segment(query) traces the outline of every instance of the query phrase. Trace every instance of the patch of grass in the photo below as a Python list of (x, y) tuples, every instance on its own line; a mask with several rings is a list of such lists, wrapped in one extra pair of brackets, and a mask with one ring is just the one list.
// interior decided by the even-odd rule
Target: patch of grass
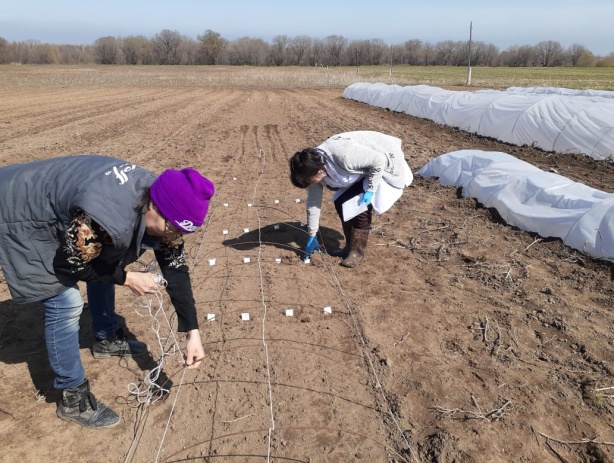
[(152, 87), (213, 87), (300, 88), (337, 88), (342, 89), (355, 82), (379, 82), (404, 86), (421, 84), (459, 89), (475, 89), (479, 88), (504, 89), (511, 86), (528, 87), (540, 86), (579, 89), (614, 90), (614, 81), (611, 68), (536, 68), (472, 67), (472, 87), (466, 87), (467, 67), (417, 66), (392, 66), (342, 67), (278, 67), (182, 66), (113, 66), (91, 65), (86, 66), (28, 65), (19, 66), (1, 65), (0, 70), (0, 88), (35, 87), (145, 86)]

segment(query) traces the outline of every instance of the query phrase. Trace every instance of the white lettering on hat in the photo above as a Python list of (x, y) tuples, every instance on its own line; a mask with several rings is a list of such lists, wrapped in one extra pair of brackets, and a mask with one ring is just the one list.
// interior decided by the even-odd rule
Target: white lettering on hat
[(194, 225), (192, 221), (186, 219), (180, 222), (176, 222), (177, 226), (189, 232), (193, 232), (197, 230), (199, 228), (198, 227)]

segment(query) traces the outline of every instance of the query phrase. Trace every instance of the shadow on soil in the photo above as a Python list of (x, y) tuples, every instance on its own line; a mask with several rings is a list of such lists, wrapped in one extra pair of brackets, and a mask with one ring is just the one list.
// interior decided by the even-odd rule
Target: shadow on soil
[[(271, 246), (285, 250), (291, 250), (295, 252), (298, 257), (304, 257), (304, 253), (303, 249), (307, 239), (308, 235), (306, 226), (298, 222), (285, 222), (265, 226), (258, 229), (247, 232), (236, 238), (226, 240), (221, 244), (243, 251), (254, 249), (261, 245)], [(338, 248), (344, 239), (343, 234), (336, 230), (321, 226), (318, 235), (318, 240), (327, 250)]]
[[(45, 332), (44, 307), (41, 303), (19, 304), (9, 300), (0, 302), (0, 362), (8, 365), (13, 364), (26, 363), (34, 386), (39, 393), (44, 394), (48, 403), (56, 402), (60, 396), (60, 391), (53, 388), (54, 374), (49, 364), (45, 340)], [(87, 355), (91, 355), (94, 338), (91, 322), (91, 315), (86, 303), (81, 316), (79, 338), (82, 358)], [(147, 353), (134, 357), (135, 362), (140, 370), (145, 371), (155, 368), (158, 363), (148, 351)], [(117, 356), (112, 358), (96, 360), (96, 364), (102, 371), (109, 366), (109, 362), (116, 362), (121, 361)], [(124, 317), (118, 314), (118, 323), (129, 340), (135, 338), (126, 325)], [(157, 383), (169, 390), (173, 383), (162, 371)], [(86, 377), (99, 374), (98, 370), (89, 372), (86, 367)]]

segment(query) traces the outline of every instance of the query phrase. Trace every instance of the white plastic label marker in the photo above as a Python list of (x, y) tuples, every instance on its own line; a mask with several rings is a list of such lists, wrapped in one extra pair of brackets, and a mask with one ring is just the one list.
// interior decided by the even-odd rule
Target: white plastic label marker
[(236, 182), (237, 178), (238, 177), (233, 177), (233, 181), (234, 179)]
[(298, 198), (296, 199), (295, 200), (296, 203), (300, 203), (302, 201)]
[(247, 206), (248, 207), (252, 207), (252, 203), (248, 203)]
[(276, 258), (275, 261), (277, 264), (281, 263), (282, 261), (282, 259), (280, 258)]
[(277, 230), (279, 230), (280, 227), (277, 223), (275, 226), (274, 224), (274, 229)]
[(224, 207), (228, 207), (228, 203), (224, 203), (223, 205)]
[(223, 235), (227, 235), (228, 234), (228, 230), (225, 229), (222, 231)]
[(245, 228), (243, 229), (244, 233), (248, 233), (249, 232), (249, 228)]
[(304, 261), (305, 264), (310, 264), (310, 258), (305, 258)]
[(293, 315), (293, 309), (286, 309), (285, 311), (285, 315), (289, 317), (292, 317)]
[(208, 313), (207, 316), (207, 321), (215, 321), (215, 319), (216, 317), (214, 313)]
[(243, 260), (244, 263), (250, 263), (250, 258), (248, 257), (244, 257)]
[(216, 263), (216, 259), (214, 258), (210, 259), (209, 260), (209, 264), (210, 266), (214, 266)]
[(244, 321), (249, 321), (250, 319), (250, 317), (249, 313), (241, 313), (241, 320)]
[(275, 204), (279, 204), (279, 200), (277, 199), (275, 200), (274, 201)]
[(331, 314), (332, 312), (332, 308), (330, 307), (324, 307), (323, 310), (324, 313), (327, 314)]

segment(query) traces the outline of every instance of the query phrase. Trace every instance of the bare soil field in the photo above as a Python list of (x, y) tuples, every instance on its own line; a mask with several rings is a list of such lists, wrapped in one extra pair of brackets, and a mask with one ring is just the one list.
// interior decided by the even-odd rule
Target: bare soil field
[[(460, 149), (504, 151), (540, 167), (608, 192), (614, 191), (614, 165), (579, 156), (546, 153), (532, 148), (507, 145), (436, 124), (342, 99), (343, 87), (305, 88), (236, 85), (150, 84), (9, 85), (4, 67), (0, 81), (0, 166), (69, 154), (96, 153), (120, 157), (158, 173), (167, 168), (196, 167), (216, 183), (216, 191), (204, 229), (186, 240), (206, 359), (198, 370), (183, 370), (177, 356), (165, 356), (160, 380), (170, 392), (158, 400), (144, 401), (129, 391), (160, 363), (162, 347), (176, 325), (166, 293), (152, 300), (149, 314), (127, 288), (117, 287), (118, 310), (130, 334), (149, 344), (149, 355), (133, 359), (93, 359), (89, 314), (84, 310), (81, 327), (82, 358), (95, 396), (119, 412), (122, 422), (113, 429), (93, 431), (56, 419), (52, 375), (46, 356), (42, 305), (14, 305), (5, 284), (0, 281), (0, 461), (5, 462), (377, 462), (614, 462), (614, 334), (612, 265), (591, 259), (553, 239), (541, 238), (506, 225), (496, 214), (455, 190), (418, 176), (390, 212), (375, 218), (365, 261), (357, 269), (340, 268), (338, 259), (321, 253), (304, 265), (300, 253), (306, 239), (304, 193), (289, 182), (287, 160), (294, 152), (343, 131), (376, 130), (402, 138), (407, 161), (414, 171), (437, 155)], [(336, 247), (343, 235), (329, 196), (325, 195), (321, 233), (326, 248)]]

